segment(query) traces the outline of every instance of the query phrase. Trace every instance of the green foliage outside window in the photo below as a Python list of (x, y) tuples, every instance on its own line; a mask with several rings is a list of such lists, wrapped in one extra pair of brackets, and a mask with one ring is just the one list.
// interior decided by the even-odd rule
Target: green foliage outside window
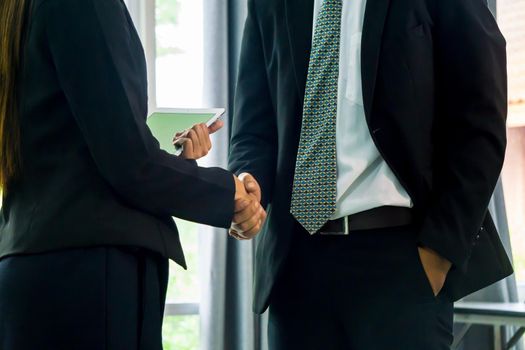
[(164, 321), (163, 332), (164, 346), (164, 350), (199, 350), (199, 316), (195, 315), (196, 316), (178, 316), (166, 317)]
[[(177, 225), (185, 252), (188, 269), (189, 270), (185, 271), (174, 263), (170, 261), (170, 273), (167, 297), (167, 302), (199, 303), (199, 273), (198, 244), (199, 238), (197, 225), (192, 223), (186, 222), (181, 220), (177, 220)], [(189, 316), (171, 316), (165, 318), (163, 330), (164, 350), (199, 350), (199, 332), (200, 328), (198, 315), (191, 315)]]
[(179, 0), (156, 0), (156, 21), (157, 25), (164, 25), (166, 24), (177, 25), (180, 11), (180, 4)]

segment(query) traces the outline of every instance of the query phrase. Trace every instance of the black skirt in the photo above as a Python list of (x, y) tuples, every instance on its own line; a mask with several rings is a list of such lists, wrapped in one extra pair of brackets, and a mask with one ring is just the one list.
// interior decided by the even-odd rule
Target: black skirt
[(102, 247), (97, 248), (74, 249), (44, 254), (8, 257), (0, 261), (0, 350), (59, 350), (63, 349), (88, 350), (111, 350), (115, 349), (132, 350), (162, 350), (162, 324), (168, 277), (168, 260), (143, 249)]

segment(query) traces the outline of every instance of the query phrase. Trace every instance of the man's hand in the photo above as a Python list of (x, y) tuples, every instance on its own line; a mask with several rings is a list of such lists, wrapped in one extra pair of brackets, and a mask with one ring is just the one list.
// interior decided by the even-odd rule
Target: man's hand
[(210, 135), (221, 129), (224, 125), (223, 121), (218, 120), (208, 128), (205, 124), (198, 124), (193, 126), (192, 128), (180, 133), (177, 133), (173, 139), (173, 144), (178, 145), (183, 147), (183, 151), (181, 155), (182, 158), (197, 160), (207, 155), (213, 146), (210, 137)]
[(243, 183), (248, 194), (251, 194), (255, 196), (259, 202), (261, 202), (262, 196), (262, 192), (259, 184), (256, 180), (251, 174), (247, 173), (243, 173), (239, 175), (239, 180)]
[(418, 247), (419, 254), (421, 262), (433, 291), (435, 296), (439, 294), (444, 285), (447, 275), (451, 267), (451, 263), (447, 260), (434, 251), (428, 248), (422, 247)]
[(256, 195), (248, 193), (245, 188), (245, 184), (235, 176), (236, 189), (235, 202), (235, 212), (230, 230), (230, 235), (239, 240), (245, 240), (254, 238), (260, 231), (266, 218), (266, 213), (260, 203), (260, 199)]

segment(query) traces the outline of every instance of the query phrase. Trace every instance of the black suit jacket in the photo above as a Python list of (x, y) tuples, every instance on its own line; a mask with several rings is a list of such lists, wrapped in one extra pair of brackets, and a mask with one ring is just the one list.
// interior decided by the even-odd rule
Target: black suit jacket
[(235, 188), (232, 174), (222, 169), (198, 167), (195, 162), (181, 159), (162, 151), (146, 125), (147, 107), (147, 83), (145, 59), (140, 41), (122, 0), (34, 0), (27, 36), (19, 95), (21, 134), (22, 177), (10, 188), (4, 201), (0, 223), (0, 257), (15, 254), (33, 253), (65, 248), (110, 245), (138, 246), (154, 250), (184, 266), (184, 257), (172, 215), (188, 220), (216, 226), (229, 227), (232, 220)]
[[(443, 292), (454, 300), (512, 274), (512, 268), (487, 210), (488, 204), (502, 167), (506, 143), (506, 65), (505, 42), (491, 14), (482, 0), (368, 0), (362, 37), (362, 74), (364, 107), (370, 132), (377, 147), (413, 200), (420, 241), (454, 263)], [(243, 41), (234, 117), (230, 166), (236, 172), (251, 172), (262, 185), (264, 205), (268, 205), (269, 217), (257, 248), (254, 311), (261, 312), (267, 307), (272, 289), (289, 251), (294, 220), (289, 212), (295, 164), (301, 126), (302, 110), (312, 36), (313, 0), (249, 0), (249, 10)]]

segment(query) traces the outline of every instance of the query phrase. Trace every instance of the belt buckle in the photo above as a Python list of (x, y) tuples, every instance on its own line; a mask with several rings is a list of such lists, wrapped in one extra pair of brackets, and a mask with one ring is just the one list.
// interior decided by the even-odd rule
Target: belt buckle
[(350, 225), (350, 221), (349, 216), (345, 216), (344, 219), (344, 230), (343, 235), (349, 235), (350, 231), (349, 233)]
[(336, 232), (320, 232), (321, 236), (322, 235), (336, 236), (349, 235), (350, 231), (350, 221), (349, 216), (345, 216), (343, 219), (344, 225), (344, 231)]

